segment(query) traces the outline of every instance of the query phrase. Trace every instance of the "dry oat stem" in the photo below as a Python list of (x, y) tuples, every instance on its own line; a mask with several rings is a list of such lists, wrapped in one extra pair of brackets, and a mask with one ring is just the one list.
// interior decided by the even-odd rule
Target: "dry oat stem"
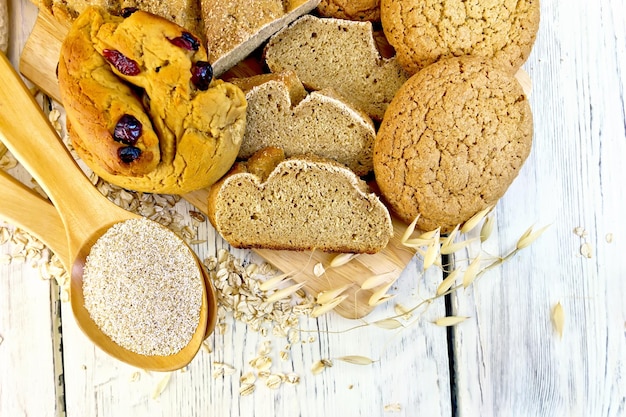
[(448, 316), (440, 318), (434, 321), (434, 324), (444, 327), (451, 326), (453, 326), (464, 321), (468, 319), (470, 317), (460, 316)]

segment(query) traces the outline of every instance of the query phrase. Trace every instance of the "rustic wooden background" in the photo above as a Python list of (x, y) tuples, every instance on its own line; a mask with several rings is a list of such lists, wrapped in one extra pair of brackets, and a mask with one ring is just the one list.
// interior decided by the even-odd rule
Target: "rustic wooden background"
[[(288, 362), (276, 357), (284, 340), (263, 336), (232, 320), (225, 333), (210, 337), (214, 353), (201, 352), (184, 372), (176, 372), (157, 399), (152, 392), (165, 375), (141, 372), (135, 382), (135, 369), (113, 360), (93, 347), (76, 327), (67, 305), (58, 301), (58, 290), (30, 267), (14, 264), (0, 266), (0, 416), (119, 416), (212, 416), (235, 415), (278, 416), (502, 416), (626, 416), (626, 237), (624, 180), (626, 151), (626, 12), (623, 0), (571, 1), (544, 0), (541, 5), (542, 21), (534, 51), (524, 67), (531, 77), (535, 132), (533, 150), (519, 177), (496, 207), (494, 235), (483, 249), (495, 255), (509, 252), (529, 225), (551, 226), (532, 246), (484, 275), (468, 289), (458, 291), (448, 300), (448, 313), (470, 318), (449, 330), (430, 323), (447, 312), (443, 300), (430, 306), (415, 324), (400, 331), (366, 327), (349, 333), (334, 333), (357, 324), (332, 313), (301, 324), (312, 331), (292, 351)], [(300, 384), (271, 390), (260, 383), (252, 396), (239, 396), (239, 376), (252, 368), (248, 363), (265, 340), (273, 341), (274, 369), (301, 375)], [(418, 259), (409, 265), (397, 284), (398, 302), (409, 306), (432, 293), (442, 278), (435, 271), (422, 278)], [(8, 54), (15, 65), (36, 18), (37, 8), (27, 0), (9, 1), (11, 46)], [(334, 366), (315, 376), (309, 369), (317, 360), (362, 354), (378, 361), (364, 367), (334, 360)], [(209, 242), (196, 248), (202, 257), (225, 246), (205, 225), (200, 231)], [(560, 337), (552, 324), (552, 310), (560, 302), (566, 320)], [(236, 368), (236, 374), (213, 379), (214, 362), (225, 362)], [(369, 321), (393, 314), (392, 304), (376, 309)], [(584, 242), (592, 249), (589, 258), (580, 253)], [(55, 318), (61, 316), (62, 342)], [(574, 234), (574, 228), (584, 228), (585, 236)], [(253, 257), (248, 252), (238, 251), (238, 256)], [(190, 208), (183, 203), (179, 209), (184, 213)], [(0, 254), (11, 250), (3, 245)], [(468, 250), (473, 257), (479, 248)]]

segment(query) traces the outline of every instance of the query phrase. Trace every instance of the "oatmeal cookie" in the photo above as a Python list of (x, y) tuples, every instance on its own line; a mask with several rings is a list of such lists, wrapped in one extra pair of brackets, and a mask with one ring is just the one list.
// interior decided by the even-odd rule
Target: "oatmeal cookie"
[(483, 58), (467, 56), (442, 60), (425, 68), (410, 78), (399, 91), (389, 107), (375, 140), (373, 161), (376, 180), (384, 197), (399, 217), (408, 224), (420, 214), (418, 225), (419, 230), (431, 230), (441, 227), (442, 234), (449, 231), (479, 211), (497, 202), (518, 174), (531, 149), (533, 129), (531, 109), (528, 100), (516, 79), (493, 61)]
[(380, 21), (380, 0), (321, 0), (317, 9), (320, 15), (324, 17), (330, 17), (349, 20), (368, 21)]
[(513, 74), (525, 62), (530, 53), (538, 31), (540, 16), (539, 0), (522, 0), (518, 1), (504, 0), (473, 1), (463, 2), (458, 0), (381, 0), (381, 19), (384, 31), (390, 43), (396, 49), (399, 61), (408, 72), (413, 73), (442, 58), (465, 55), (474, 55), (493, 58), (508, 68)]

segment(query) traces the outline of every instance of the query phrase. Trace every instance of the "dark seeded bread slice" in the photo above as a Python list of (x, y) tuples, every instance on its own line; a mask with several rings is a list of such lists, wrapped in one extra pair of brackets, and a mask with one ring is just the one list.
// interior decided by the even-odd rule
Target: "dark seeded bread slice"
[(376, 253), (385, 247), (393, 232), (391, 220), (388, 210), (375, 194), (371, 193), (365, 183), (347, 168), (329, 160), (306, 156), (283, 159), (282, 150), (275, 148), (267, 148), (258, 152), (246, 163), (239, 163), (221, 180), (211, 187), (208, 203), (209, 219), (221, 236), (233, 246), (241, 248), (259, 248), (289, 250), (320, 250), (329, 252)]

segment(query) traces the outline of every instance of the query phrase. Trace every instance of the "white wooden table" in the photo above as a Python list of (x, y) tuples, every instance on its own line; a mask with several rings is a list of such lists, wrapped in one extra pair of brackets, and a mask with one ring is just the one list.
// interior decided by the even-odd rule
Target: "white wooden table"
[[(398, 332), (368, 326), (348, 333), (334, 333), (357, 324), (332, 313), (302, 323), (302, 327), (313, 330), (292, 348), (289, 360), (277, 358), (284, 340), (252, 331), (244, 324), (231, 319), (225, 333), (211, 335), (212, 353), (201, 352), (184, 372), (175, 372), (160, 396), (152, 395), (163, 374), (140, 372), (101, 353), (82, 335), (74, 323), (67, 305), (56, 300), (57, 288), (40, 278), (29, 265), (0, 265), (0, 416), (239, 416), (495, 416), (626, 416), (626, 221), (626, 194), (624, 186), (626, 147), (626, 9), (623, 0), (574, 0), (567, 3), (545, 0), (541, 4), (542, 22), (533, 52), (525, 67), (533, 82), (531, 98), (535, 129), (533, 151), (515, 182), (495, 209), (496, 226), (488, 247), (496, 254), (507, 253), (530, 225), (551, 225), (541, 238), (506, 263), (489, 271), (468, 289), (455, 292), (448, 300), (448, 314), (470, 317), (453, 328), (438, 327), (430, 322), (447, 314), (443, 299), (431, 305), (416, 323)], [(239, 396), (239, 376), (251, 369), (248, 362), (267, 339), (273, 342), (274, 370), (300, 374), (301, 383), (272, 390), (259, 383), (253, 395)], [(433, 293), (441, 278), (436, 272), (419, 277), (419, 260), (410, 263), (395, 287), (397, 301), (408, 306)], [(21, 49), (33, 25), (38, 10), (29, 1), (9, 1), (11, 28), (10, 60), (17, 66)], [(315, 376), (309, 369), (317, 360), (358, 354), (378, 361), (364, 367), (334, 360), (334, 366)], [(224, 244), (204, 225), (208, 243), (195, 247), (201, 256), (215, 253)], [(566, 321), (560, 338), (551, 321), (555, 304), (561, 303)], [(234, 374), (213, 379), (214, 362), (228, 363), (237, 370)], [(394, 313), (392, 304), (378, 308), (368, 319), (384, 318)], [(62, 341), (58, 342), (54, 317), (61, 316)], [(592, 249), (589, 258), (579, 251), (584, 242)], [(587, 231), (583, 238), (573, 231), (578, 227)], [(11, 250), (3, 245), (0, 254)]]

